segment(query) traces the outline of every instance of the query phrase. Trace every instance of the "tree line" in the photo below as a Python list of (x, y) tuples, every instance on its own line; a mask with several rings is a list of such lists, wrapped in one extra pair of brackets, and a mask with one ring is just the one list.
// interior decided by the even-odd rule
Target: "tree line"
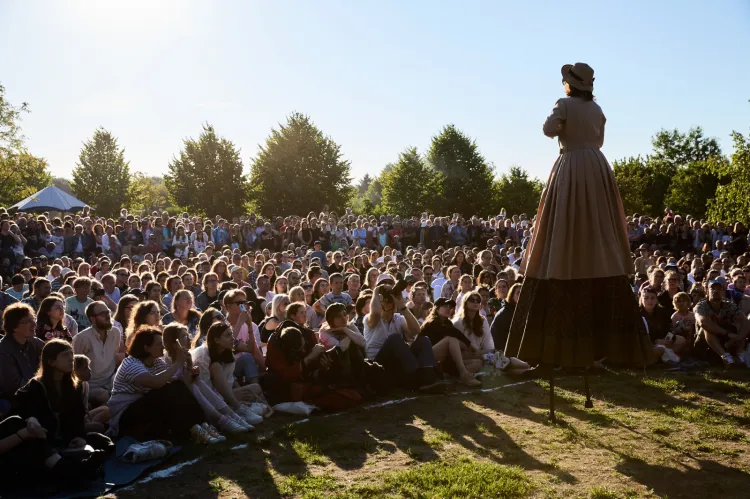
[[(316, 212), (326, 205), (339, 212), (351, 205), (356, 213), (413, 215), (423, 212), (488, 216), (505, 209), (509, 213), (535, 214), (544, 184), (518, 165), (498, 175), (494, 166), (483, 157), (475, 141), (451, 123), (433, 135), (429, 148), (423, 152), (408, 146), (376, 175), (365, 174), (356, 184), (352, 182), (351, 163), (342, 155), (341, 146), (323, 132), (305, 114), (293, 113), (272, 131), (250, 161), (247, 174), (239, 150), (232, 141), (220, 136), (211, 124), (204, 124), (197, 138), (185, 138), (179, 152), (168, 162), (168, 171), (162, 178), (131, 171), (123, 149), (112, 132), (99, 127), (83, 145), (70, 180), (51, 177), (46, 161), (27, 152), (19, 123), (22, 114), (28, 111), (26, 103), (16, 107), (6, 101), (0, 85), (0, 205), (7, 206), (51, 183), (71, 192), (104, 216), (116, 216), (123, 207), (138, 212), (185, 210), (194, 214), (232, 216), (252, 212), (267, 216)], [(726, 157), (715, 138), (706, 137), (699, 126), (684, 133), (677, 130), (661, 130), (652, 137), (653, 151), (644, 157), (636, 156), (612, 162), (626, 213), (660, 214), (666, 205), (677, 211), (711, 219), (750, 221), (750, 137), (733, 131), (734, 153)]]

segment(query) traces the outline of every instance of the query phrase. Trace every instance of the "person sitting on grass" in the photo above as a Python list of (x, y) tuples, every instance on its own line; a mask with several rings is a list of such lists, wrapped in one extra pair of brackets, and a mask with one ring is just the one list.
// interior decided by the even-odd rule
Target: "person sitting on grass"
[(212, 389), (226, 402), (233, 412), (245, 421), (246, 430), (253, 430), (254, 426), (262, 422), (264, 417), (254, 412), (250, 405), (254, 402), (265, 403), (260, 385), (252, 383), (241, 387), (235, 378), (235, 357), (232, 352), (235, 344), (235, 337), (231, 326), (225, 321), (213, 323), (208, 329), (205, 343), (201, 346), (190, 351), (194, 365), (198, 367), (198, 378)]
[(709, 290), (708, 299), (699, 302), (694, 309), (697, 325), (695, 348), (696, 354), (708, 355), (710, 351), (719, 356), (726, 367), (735, 367), (746, 363), (745, 345), (750, 327), (750, 323), (733, 302), (724, 298), (724, 288), (722, 283), (718, 281), (709, 281), (708, 286)]
[(649, 286), (642, 289), (640, 293), (639, 302), (639, 307), (650, 338), (654, 346), (654, 353), (662, 358), (662, 362), (668, 362), (677, 363), (681, 359), (675, 353), (673, 348), (681, 349), (685, 347), (686, 341), (684, 337), (678, 336), (671, 333), (671, 311), (663, 307), (659, 304), (658, 297), (660, 290)]
[[(355, 388), (338, 387), (330, 382), (337, 377), (337, 355), (327, 353), (324, 345), (317, 343), (315, 335), (309, 328), (299, 326), (294, 320), (285, 320), (269, 340), (266, 363), (269, 371), (266, 381), (267, 392), (270, 401), (274, 404), (300, 401), (315, 405), (323, 410), (342, 410), (359, 404), (363, 397)], [(301, 316), (304, 309), (293, 304), (289, 308), (288, 313)]]
[(445, 385), (438, 381), (436, 369), (437, 365), (429, 338), (425, 336), (418, 337), (420, 330), (419, 323), (406, 306), (399, 286), (395, 287), (382, 283), (376, 287), (371, 300), (370, 313), (365, 316), (364, 325), (365, 348), (366, 358), (383, 366), (394, 384), (404, 385), (423, 391), (444, 392)]
[(42, 351), (41, 361), (37, 375), (16, 393), (17, 409), (18, 415), (24, 419), (35, 418), (47, 432), (47, 441), (62, 454), (68, 449), (82, 449), (88, 445), (98, 452), (88, 458), (102, 465), (107, 453), (114, 451), (114, 444), (109, 438), (99, 433), (86, 431), (86, 384), (80, 383), (74, 375), (74, 354), (69, 342), (53, 338), (46, 343)]
[(158, 439), (181, 440), (190, 438), (199, 443), (215, 443), (215, 439), (200, 426), (205, 420), (202, 409), (188, 387), (192, 379), (190, 370), (184, 370), (182, 379), (174, 380), (174, 375), (186, 365), (187, 355), (183, 349), (178, 349), (172, 364), (168, 366), (163, 358), (164, 352), (162, 333), (159, 328), (146, 326), (135, 331), (128, 339), (128, 357), (120, 364), (114, 379), (112, 395), (108, 402), (110, 413), (110, 435), (132, 436), (141, 441)]
[(91, 378), (91, 371), (89, 358), (84, 355), (78, 354), (74, 356), (74, 375), (78, 380), (79, 384), (83, 386), (83, 391), (85, 395), (86, 405), (86, 428), (87, 432), (105, 433), (106, 429), (106, 424), (109, 420), (109, 411), (107, 405), (102, 405), (98, 407), (92, 408), (89, 402), (89, 382)]
[(493, 353), (501, 359), (500, 365), (502, 370), (510, 374), (519, 374), (530, 369), (529, 364), (515, 357), (505, 357), (501, 350), (496, 350), (492, 334), (487, 319), (479, 313), (482, 305), (480, 293), (476, 290), (468, 293), (464, 298), (464, 306), (460, 313), (453, 316), (453, 325), (464, 334), (471, 344), (468, 349), (462, 347), (462, 354), (465, 360), (476, 359), (480, 360), (480, 368), (484, 364), (485, 355)]
[(35, 336), (36, 319), (33, 309), (29, 305), (22, 303), (14, 303), (6, 308), (3, 313), (3, 327), (5, 334), (0, 339), (0, 415), (5, 416), (11, 414), (12, 401), (17, 390), (26, 384), (33, 377), (40, 362), (44, 342)]
[[(219, 397), (215, 397), (214, 402), (219, 401), (219, 407), (207, 399), (197, 385), (200, 383), (199, 378), (200, 368), (192, 365), (192, 356), (186, 356), (185, 364), (173, 376), (173, 380), (184, 379), (184, 370), (190, 370), (191, 381), (187, 386), (201, 407), (208, 421), (200, 425), (215, 439), (222, 441), (226, 440), (210, 422), (217, 424), (224, 431), (235, 433), (246, 431), (245, 426), (238, 423), (223, 415), (219, 410), (226, 408), (226, 403)], [(177, 359), (179, 350), (188, 351), (190, 344), (190, 337), (187, 327), (177, 322), (173, 322), (163, 328), (163, 338), (166, 354), (164, 358), (165, 362), (170, 365), (174, 363), (172, 359)]]
[(432, 343), (432, 347), (435, 358), (440, 364), (441, 369), (448, 374), (457, 375), (462, 383), (468, 386), (480, 386), (481, 382), (475, 379), (474, 375), (481, 367), (482, 363), (479, 359), (465, 361), (463, 358), (461, 344), (470, 349), (470, 341), (453, 324), (450, 319), (455, 307), (455, 301), (441, 297), (437, 299), (432, 310), (422, 324), (420, 335), (428, 337)]
[(78, 456), (63, 455), (49, 442), (48, 432), (34, 416), (24, 419), (16, 415), (0, 421), (0, 467), (2, 467), (4, 492), (9, 492), (12, 487), (37, 486), (52, 485), (53, 491), (44, 491), (43, 495), (51, 495), (58, 491), (55, 487), (62, 486), (73, 487), (96, 477), (101, 466), (98, 453), (94, 459), (81, 460)]
[(260, 335), (258, 328), (252, 320), (252, 312), (247, 308), (251, 306), (242, 290), (235, 289), (227, 292), (223, 298), (223, 305), (227, 312), (226, 319), (232, 327), (234, 338), (235, 376), (246, 383), (258, 384), (260, 373), (265, 371), (265, 362), (258, 339)]
[[(247, 431), (252, 428), (244, 419), (232, 410), (227, 403), (213, 387), (205, 372), (201, 371), (200, 366), (192, 364), (193, 383), (190, 388), (209, 422), (218, 426), (221, 431), (228, 433), (235, 433)], [(165, 360), (170, 363), (172, 358), (176, 357), (177, 344), (186, 349), (188, 335), (183, 330), (181, 325), (173, 324), (164, 328), (164, 335), (167, 353)], [(213, 308), (209, 307), (201, 318), (201, 323), (206, 322), (205, 328), (206, 334), (211, 325), (225, 320), (222, 314)], [(191, 353), (191, 362), (193, 350), (199, 347), (195, 345), (196, 336)], [(205, 334), (202, 340), (201, 345), (205, 344)]]
[(676, 311), (671, 315), (671, 329), (674, 334), (685, 339), (684, 345), (680, 346), (675, 345), (675, 352), (680, 355), (688, 352), (694, 343), (695, 335), (696, 318), (692, 310), (692, 301), (689, 295), (683, 291), (675, 295), (673, 299), (673, 306)]
[(319, 342), (325, 346), (327, 350), (335, 348), (340, 349), (339, 358), (340, 363), (339, 382), (346, 383), (366, 384), (365, 375), (364, 350), (366, 343), (363, 336), (349, 320), (347, 306), (341, 303), (333, 303), (326, 308), (325, 321), (319, 332)]

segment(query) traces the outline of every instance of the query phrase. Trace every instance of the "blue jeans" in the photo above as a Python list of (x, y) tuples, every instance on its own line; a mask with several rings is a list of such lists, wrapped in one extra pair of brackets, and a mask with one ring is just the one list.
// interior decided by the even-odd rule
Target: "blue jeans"
[(395, 375), (408, 374), (412, 374), (420, 368), (434, 368), (436, 364), (431, 342), (429, 338), (425, 336), (420, 336), (413, 342), (411, 346), (407, 345), (399, 334), (393, 334), (388, 337), (380, 350), (376, 356), (375, 361), (383, 366), (386, 371)]
[(247, 352), (243, 352), (236, 360), (235, 366), (234, 375), (238, 379), (244, 376), (247, 381), (259, 377), (259, 372), (257, 366), (251, 353)]

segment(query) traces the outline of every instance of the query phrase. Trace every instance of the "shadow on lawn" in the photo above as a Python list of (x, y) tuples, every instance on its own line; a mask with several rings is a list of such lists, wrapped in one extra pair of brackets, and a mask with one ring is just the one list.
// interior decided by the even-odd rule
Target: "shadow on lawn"
[[(439, 411), (429, 407), (422, 407), (414, 414), (433, 427), (447, 432), (453, 440), (469, 451), (482, 455), (499, 464), (517, 465), (530, 470), (537, 470), (554, 475), (559, 479), (567, 483), (575, 483), (576, 479), (570, 474), (557, 468), (550, 464), (544, 463), (529, 454), (500, 426), (490, 417), (469, 407), (462, 399), (450, 398), (441, 401), (441, 407)], [(526, 407), (521, 417), (531, 420), (537, 420), (541, 417)], [(471, 398), (471, 402), (482, 403), (475, 398)]]
[(704, 497), (747, 497), (750, 480), (750, 476), (742, 471), (708, 460), (694, 460), (689, 463), (696, 466), (680, 470), (672, 467), (653, 464), (649, 464), (637, 458), (620, 454), (622, 461), (614, 468), (619, 472), (632, 478), (652, 490), (657, 496), (674, 498), (681, 497), (687, 498)]

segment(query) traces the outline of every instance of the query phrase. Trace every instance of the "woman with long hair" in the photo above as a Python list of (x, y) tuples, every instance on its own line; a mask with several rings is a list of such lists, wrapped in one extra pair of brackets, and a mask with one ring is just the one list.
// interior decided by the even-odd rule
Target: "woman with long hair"
[(61, 339), (67, 341), (68, 343), (72, 342), (72, 336), (69, 330), (65, 326), (65, 302), (58, 296), (49, 296), (42, 300), (37, 316), (36, 329), (36, 336), (45, 342), (54, 339)]
[(302, 286), (295, 286), (290, 290), (289, 295), (290, 303), (300, 303), (304, 304), (305, 308), (305, 315), (306, 319), (305, 322), (300, 324), (305, 326), (310, 327), (310, 323), (317, 317), (317, 313), (315, 311), (308, 303), (306, 297), (306, 293)]
[(475, 284), (478, 288), (478, 286), (486, 286), (490, 288), (494, 288), (495, 280), (495, 272), (490, 270), (481, 270), (476, 277)]
[(161, 324), (166, 325), (175, 322), (179, 323), (187, 327), (191, 339), (195, 337), (198, 333), (198, 325), (201, 315), (194, 307), (194, 297), (192, 292), (186, 289), (182, 289), (176, 292), (171, 305), (173, 310), (161, 318)]
[(377, 280), (380, 273), (376, 267), (372, 267), (367, 270), (365, 277), (366, 284), (361, 288), (362, 291), (367, 290), (374, 290), (377, 285)]
[[(55, 471), (71, 473), (83, 473), (87, 479), (97, 475), (109, 452), (114, 451), (114, 443), (107, 437), (97, 433), (87, 433), (85, 426), (86, 411), (84, 385), (79, 383), (74, 374), (74, 355), (70, 343), (59, 339), (52, 339), (43, 346), (40, 365), (35, 376), (16, 393), (17, 413), (24, 420), (34, 419), (44, 431), (45, 436), (42, 450), (45, 454), (43, 463)], [(66, 449), (82, 449), (89, 444), (95, 451), (79, 463), (63, 456)], [(78, 479), (75, 475), (57, 477), (66, 481)]]
[(125, 333), (126, 343), (126, 347), (127, 347), (137, 329), (143, 326), (159, 326), (161, 317), (158, 304), (154, 301), (148, 300), (147, 301), (139, 302), (132, 311), (130, 317), (130, 321)]
[(218, 276), (220, 283), (231, 281), (231, 277), (228, 272), (228, 268), (227, 263), (223, 260), (217, 259), (214, 263), (210, 271), (214, 273)]
[(648, 332), (650, 338), (654, 345), (653, 350), (655, 354), (661, 356), (664, 362), (679, 362), (679, 357), (674, 353), (674, 349), (682, 349), (685, 345), (686, 341), (684, 337), (671, 334), (672, 323), (671, 318), (672, 311), (659, 304), (658, 295), (658, 289), (648, 287), (642, 290), (639, 300), (639, 308)]
[(458, 285), (456, 300), (457, 306), (456, 314), (460, 314), (462, 310), (463, 304), (463, 298), (469, 293), (475, 289), (474, 286), (473, 278), (470, 274), (465, 274), (460, 277)]
[(191, 348), (196, 348), (204, 344), (208, 329), (212, 325), (217, 322), (222, 322), (226, 321), (226, 317), (219, 309), (212, 307), (208, 307), (201, 316), (198, 326), (198, 334), (192, 339)]
[[(653, 351), (644, 330), (628, 277), (633, 268), (624, 213), (614, 174), (601, 150), (604, 140), (605, 116), (593, 96), (594, 70), (586, 64), (578, 63), (560, 68), (566, 97), (558, 100), (543, 126), (545, 136), (558, 138), (560, 153), (542, 195), (532, 236), (520, 265), (524, 283), (513, 319), (505, 354), (543, 365), (551, 380), (554, 367), (587, 368), (603, 357), (613, 364), (644, 365), (653, 362)], [(587, 310), (592, 313), (567, 313), (571, 310)], [(586, 406), (592, 405), (587, 389)], [(554, 407), (550, 406), (550, 418), (554, 420)]]
[[(162, 332), (159, 328), (148, 326), (135, 330), (128, 344), (128, 356), (120, 365), (115, 375), (111, 397), (108, 403), (110, 414), (110, 432), (120, 436), (132, 436), (142, 441), (157, 439), (185, 439), (189, 437), (199, 443), (218, 443), (217, 439), (213, 438), (201, 425), (205, 420), (205, 416), (189, 387), (192, 382), (192, 366), (187, 353), (181, 348), (177, 349), (171, 365), (165, 363)], [(175, 379), (175, 374), (182, 369), (181, 378)]]
[(285, 319), (286, 309), (291, 302), (289, 296), (285, 294), (279, 294), (281, 295), (276, 295), (272, 301), (271, 315), (264, 320), (259, 326), (261, 339), (261, 343), (267, 343), (270, 337), (276, 329)]
[(198, 368), (198, 378), (203, 381), (220, 395), (230, 408), (247, 423), (247, 429), (252, 430), (254, 425), (262, 422), (263, 418), (249, 404), (257, 400), (262, 401), (262, 390), (258, 384), (249, 384), (241, 387), (236, 383), (234, 375), (235, 369), (235, 358), (233, 354), (234, 336), (231, 326), (225, 322), (216, 322), (209, 327), (204, 345), (192, 350), (191, 354), (193, 362)]
[(86, 385), (75, 376), (74, 367), (74, 356), (71, 345), (64, 340), (53, 339), (46, 343), (42, 353), (40, 365), (35, 377), (17, 393), (18, 414), (25, 419), (32, 417), (36, 418), (44, 428), (48, 429), (47, 437), (49, 442), (58, 449), (81, 448), (90, 445), (96, 450), (105, 451), (114, 451), (114, 445), (110, 439), (98, 433), (90, 433), (86, 431), (87, 400)]
[(449, 265), (454, 265), (460, 269), (462, 275), (466, 274), (473, 275), (473, 265), (467, 261), (465, 252), (459, 249), (455, 253)]
[(489, 315), (494, 317), (495, 314), (504, 306), (509, 293), (509, 289), (510, 287), (506, 279), (497, 277), (499, 278), (495, 282), (493, 291), (493, 295), (488, 301), (488, 307)]
[(275, 295), (287, 294), (288, 290), (288, 278), (284, 276), (281, 276), (276, 279), (273, 291)]
[[(208, 421), (201, 425), (212, 437), (221, 441), (227, 440), (216, 429), (213, 424), (217, 425), (221, 430), (230, 433), (239, 433), (249, 430), (243, 420), (230, 409), (224, 400), (206, 385), (199, 377), (199, 368), (192, 365), (192, 356), (188, 362), (186, 361), (185, 367), (190, 366), (191, 370), (191, 382), (188, 387), (203, 411)], [(181, 324), (174, 322), (165, 327), (163, 331), (163, 340), (166, 354), (164, 359), (170, 366), (178, 356), (179, 348), (187, 351), (190, 345), (190, 340), (187, 328)], [(182, 367), (174, 374), (173, 379), (179, 379), (183, 376)]]
[(130, 324), (130, 319), (133, 311), (139, 302), (139, 298), (137, 296), (128, 294), (121, 297), (117, 305), (113, 320), (113, 329), (117, 329), (124, 338), (127, 330)]
[(329, 292), (329, 280), (321, 278), (316, 281), (313, 287), (313, 291), (312, 298), (313, 303), (317, 302), (322, 297)]
[(481, 297), (477, 291), (470, 291), (463, 296), (463, 306), (458, 306), (453, 321), (454, 326), (462, 332), (469, 340), (471, 344), (470, 352), (467, 352), (466, 359), (481, 359), (482, 355), (494, 351), (495, 347), (487, 320), (479, 312), (481, 305)]
[(450, 319), (456, 302), (440, 297), (435, 303), (429, 314), (421, 326), (420, 335), (430, 338), (435, 359), (440, 363), (442, 369), (447, 372), (457, 374), (461, 382), (468, 386), (480, 386), (481, 382), (475, 379), (473, 374), (481, 368), (482, 362), (478, 359), (470, 359), (464, 360), (461, 347), (470, 348), (470, 342), (453, 324)]

